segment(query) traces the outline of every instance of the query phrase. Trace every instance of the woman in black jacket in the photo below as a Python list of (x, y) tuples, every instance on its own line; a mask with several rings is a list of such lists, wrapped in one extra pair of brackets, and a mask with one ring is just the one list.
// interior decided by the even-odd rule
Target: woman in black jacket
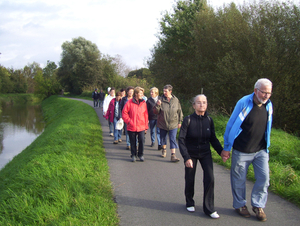
[(214, 184), (213, 165), (210, 147), (210, 143), (220, 156), (223, 148), (216, 136), (213, 121), (208, 115), (206, 111), (207, 107), (207, 99), (205, 95), (202, 94), (195, 97), (193, 103), (194, 113), (184, 118), (178, 139), (180, 152), (184, 160), (185, 168), (185, 186), (186, 206), (188, 211), (193, 212), (195, 211), (195, 203), (193, 198), (194, 194), (195, 175), (196, 171), (197, 161), (199, 160), (203, 170), (204, 195), (203, 198), (203, 207), (204, 213), (212, 218), (220, 218), (214, 208)]
[(157, 88), (155, 87), (154, 87), (150, 89), (150, 93), (151, 97), (147, 100), (147, 108), (148, 112), (149, 124), (151, 140), (151, 147), (153, 147), (155, 143), (155, 131), (156, 129), (156, 134), (158, 145), (158, 150), (161, 150), (162, 148), (160, 138), (160, 130), (157, 126), (157, 115), (153, 113), (153, 108), (156, 104), (159, 99), (160, 101), (160, 96), (158, 96), (159, 92)]

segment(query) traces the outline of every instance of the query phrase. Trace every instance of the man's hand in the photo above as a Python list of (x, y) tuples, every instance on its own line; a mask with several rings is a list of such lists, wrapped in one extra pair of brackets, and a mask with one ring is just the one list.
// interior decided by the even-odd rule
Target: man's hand
[(158, 104), (160, 107), (161, 103), (161, 100), (158, 100), (157, 102), (157, 106)]
[(222, 159), (224, 163), (230, 158), (230, 151), (228, 151), (222, 150), (221, 155)]

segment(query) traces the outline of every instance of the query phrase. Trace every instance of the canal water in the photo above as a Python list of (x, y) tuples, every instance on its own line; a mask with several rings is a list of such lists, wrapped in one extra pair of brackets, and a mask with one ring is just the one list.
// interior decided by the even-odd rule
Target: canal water
[(8, 105), (2, 104), (0, 115), (0, 168), (1, 170), (4, 166), (29, 145), (43, 132), (45, 125), (43, 119), (41, 106), (15, 105)]

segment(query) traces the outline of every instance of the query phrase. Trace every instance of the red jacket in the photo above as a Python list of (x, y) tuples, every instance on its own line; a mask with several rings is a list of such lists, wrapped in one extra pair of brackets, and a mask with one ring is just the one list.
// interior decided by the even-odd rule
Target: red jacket
[[(115, 106), (116, 98), (114, 98), (110, 101), (108, 109), (105, 116), (104, 116), (107, 120), (108, 118), (110, 122), (114, 122), (115, 112)], [(121, 99), (119, 102), (119, 117), (117, 117), (117, 119), (121, 118), (121, 110), (120, 105)]]
[(127, 130), (133, 132), (142, 132), (140, 131), (148, 130), (148, 114), (146, 102), (143, 99), (139, 104), (135, 98), (131, 98), (125, 105), (122, 112), (122, 117), (124, 121), (127, 125)]

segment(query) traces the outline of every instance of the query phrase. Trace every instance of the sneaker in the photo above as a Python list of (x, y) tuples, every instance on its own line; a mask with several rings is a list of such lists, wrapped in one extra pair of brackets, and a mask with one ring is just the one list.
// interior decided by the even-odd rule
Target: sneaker
[(195, 212), (195, 207), (193, 206), (189, 207), (187, 207), (187, 211), (191, 212)]
[(120, 143), (123, 141), (120, 139), (117, 141)]
[(110, 133), (110, 136), (113, 137), (114, 136), (113, 133)]
[(165, 158), (166, 156), (166, 149), (164, 149), (163, 148), (161, 157)]
[(135, 162), (136, 160), (136, 156), (132, 156), (132, 162)]
[(178, 159), (175, 154), (172, 154), (171, 157), (171, 162), (176, 162), (180, 161), (179, 157)]
[(158, 151), (162, 149), (162, 146), (160, 145), (158, 145)]
[(154, 145), (154, 143), (152, 141), (150, 147), (153, 147)]
[(114, 144), (118, 144), (118, 141), (116, 140), (112, 143)]
[(144, 162), (144, 156), (141, 156), (139, 157), (140, 161)]
[(236, 212), (240, 215), (247, 218), (250, 217), (250, 214), (248, 210), (246, 204), (245, 206), (235, 209)]
[(210, 213), (210, 217), (214, 219), (218, 219), (220, 217), (218, 213), (216, 211), (214, 212), (211, 214)]
[(130, 150), (130, 146), (128, 146), (127, 145), (126, 150)]
[(266, 221), (267, 219), (266, 215), (263, 210), (262, 208), (258, 207), (252, 207), (253, 212), (255, 213), (258, 220), (261, 221)]

